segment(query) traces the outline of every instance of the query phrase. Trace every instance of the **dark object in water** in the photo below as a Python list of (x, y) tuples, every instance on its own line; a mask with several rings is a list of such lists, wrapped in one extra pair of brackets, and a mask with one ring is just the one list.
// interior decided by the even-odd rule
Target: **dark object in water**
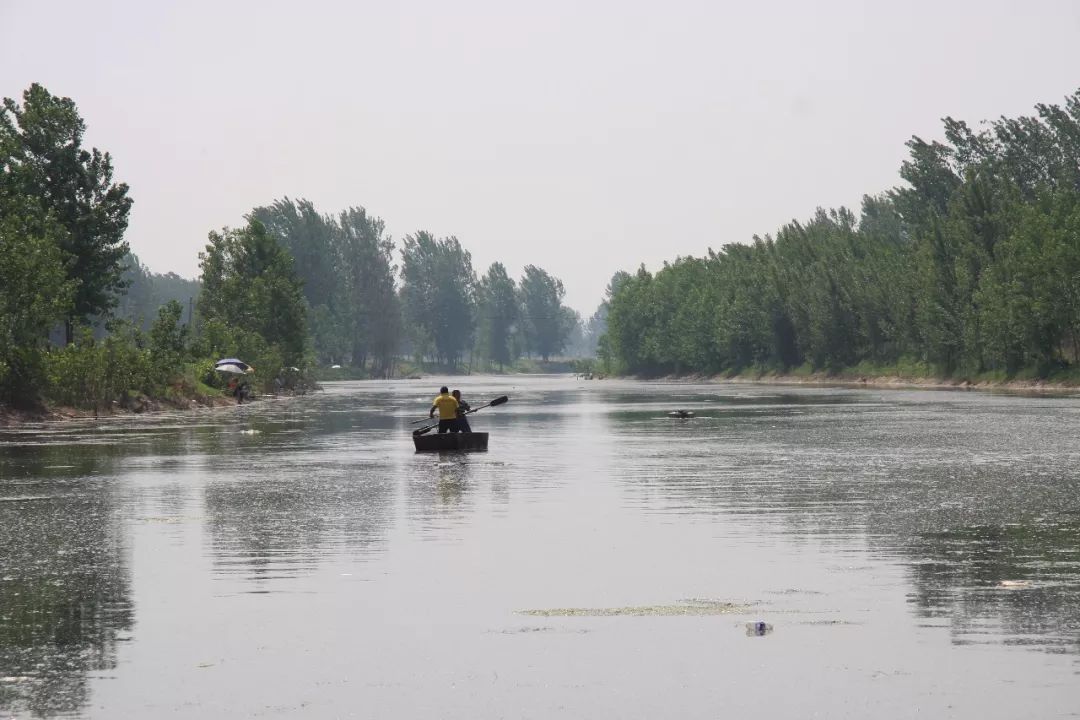
[(417, 452), (458, 451), (487, 450), (489, 433), (485, 432), (474, 432), (470, 433), (448, 433), (423, 435), (413, 434), (414, 445)]
[(773, 626), (763, 621), (757, 621), (750, 623), (746, 623), (746, 632), (747, 636), (764, 636), (771, 633), (773, 630)]
[(668, 413), (668, 417), (672, 418), (687, 419), (694, 417), (694, 412), (686, 410), (676, 410)]

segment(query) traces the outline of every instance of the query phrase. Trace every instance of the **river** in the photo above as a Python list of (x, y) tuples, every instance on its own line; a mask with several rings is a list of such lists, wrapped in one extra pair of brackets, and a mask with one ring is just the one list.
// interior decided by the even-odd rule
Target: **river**
[[(337, 383), (307, 397), (199, 411), (41, 424), (0, 431), (0, 717), (173, 718), (296, 717), (327, 718), (1047, 718), (1080, 717), (1080, 398), (983, 393), (577, 380), (566, 376), (460, 378), (458, 385), (473, 405), (506, 393), (509, 403), (473, 414), (473, 429), (492, 433), (487, 453), (415, 454), (408, 433), (442, 380)], [(693, 420), (667, 418), (676, 407), (694, 411)]]

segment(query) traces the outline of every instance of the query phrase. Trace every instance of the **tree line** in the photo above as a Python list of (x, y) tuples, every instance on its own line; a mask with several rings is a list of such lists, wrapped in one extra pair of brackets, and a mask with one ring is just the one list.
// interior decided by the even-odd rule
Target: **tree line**
[[(98, 409), (119, 405), (141, 407), (150, 399), (186, 403), (195, 397), (217, 393), (224, 381), (213, 369), (215, 357), (243, 350), (260, 371), (262, 384), (280, 383), (284, 368), (295, 366), (299, 377), (306, 355), (302, 309), (298, 304), (299, 287), (289, 259), (272, 239), (232, 263), (215, 261), (233, 233), (211, 234), (201, 285), (223, 293), (213, 302), (236, 301), (236, 307), (224, 309), (213, 303), (199, 305), (198, 323), (191, 315), (197, 284), (174, 275), (153, 276), (132, 256), (124, 236), (132, 203), (127, 184), (114, 180), (111, 155), (83, 147), (85, 124), (74, 103), (35, 84), (24, 92), (21, 103), (6, 97), (0, 107), (0, 403), (17, 407), (38, 406), (42, 401)], [(51, 337), (57, 325), (63, 329), (58, 340)]]
[(819, 210), (808, 221), (787, 223), (774, 236), (754, 237), (752, 244), (729, 244), (702, 257), (678, 258), (653, 274), (644, 269), (615, 275), (603, 306), (606, 329), (598, 350), (612, 370), (644, 374), (736, 372), (747, 369), (900, 372), (951, 377), (1048, 377), (1070, 372), (1080, 359), (1080, 92), (1067, 97), (1064, 105), (1038, 105), (1033, 116), (999, 119), (974, 129), (965, 122), (946, 117), (942, 141), (912, 137), (899, 174), (904, 184), (880, 194), (864, 196), (858, 215), (849, 209)]
[(498, 262), (478, 279), (469, 254), (455, 237), (439, 238), (424, 230), (404, 237), (398, 266), (395, 262), (396, 247), (382, 220), (355, 206), (335, 215), (319, 213), (308, 200), (281, 199), (247, 213), (245, 226), (209, 233), (197, 281), (149, 272), (131, 252), (124, 238), (132, 202), (127, 184), (115, 181), (109, 153), (83, 147), (85, 124), (73, 102), (34, 84), (22, 94), (22, 103), (6, 97), (0, 107), (0, 405), (29, 406), (48, 401), (95, 408), (112, 403), (128, 404), (141, 396), (181, 399), (220, 388), (223, 380), (212, 370), (215, 357), (238, 356), (255, 366), (265, 390), (306, 378), (315, 365), (347, 364), (371, 376), (387, 375), (402, 355), (448, 368), (463, 364), (505, 367), (525, 355), (550, 359), (570, 343), (582, 344), (582, 322), (565, 306), (562, 282), (532, 264), (516, 283)]
[[(361, 207), (351, 207), (336, 215), (320, 213), (309, 200), (284, 198), (250, 211), (248, 222), (262, 226), (291, 256), (303, 290), (305, 311), (310, 323), (310, 341), (315, 360), (321, 365), (345, 364), (377, 376), (385, 374), (399, 355), (446, 368), (468, 363), (506, 367), (525, 355), (547, 359), (562, 352), (578, 331), (580, 317), (563, 304), (565, 289), (561, 281), (537, 266), (527, 265), (519, 282), (509, 276), (504, 265), (495, 261), (480, 278), (473, 267), (471, 255), (456, 237), (438, 237), (427, 230), (405, 235), (399, 249), (386, 231), (384, 222)], [(400, 265), (395, 264), (395, 249), (400, 251)]]

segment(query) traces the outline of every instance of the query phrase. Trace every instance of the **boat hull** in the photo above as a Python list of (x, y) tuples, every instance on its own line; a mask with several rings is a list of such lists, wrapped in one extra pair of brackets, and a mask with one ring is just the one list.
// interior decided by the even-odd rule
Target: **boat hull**
[(453, 433), (413, 435), (416, 452), (467, 451), (487, 450), (489, 433), (485, 432), (474, 432), (472, 433)]

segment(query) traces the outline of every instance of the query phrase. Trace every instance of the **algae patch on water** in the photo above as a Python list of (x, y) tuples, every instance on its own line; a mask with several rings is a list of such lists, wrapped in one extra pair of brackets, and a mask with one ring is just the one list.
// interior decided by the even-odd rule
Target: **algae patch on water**
[(742, 613), (748, 610), (747, 606), (729, 602), (703, 599), (689, 599), (674, 604), (601, 608), (560, 608), (520, 610), (517, 614), (542, 617), (600, 617), (623, 616), (707, 616)]

